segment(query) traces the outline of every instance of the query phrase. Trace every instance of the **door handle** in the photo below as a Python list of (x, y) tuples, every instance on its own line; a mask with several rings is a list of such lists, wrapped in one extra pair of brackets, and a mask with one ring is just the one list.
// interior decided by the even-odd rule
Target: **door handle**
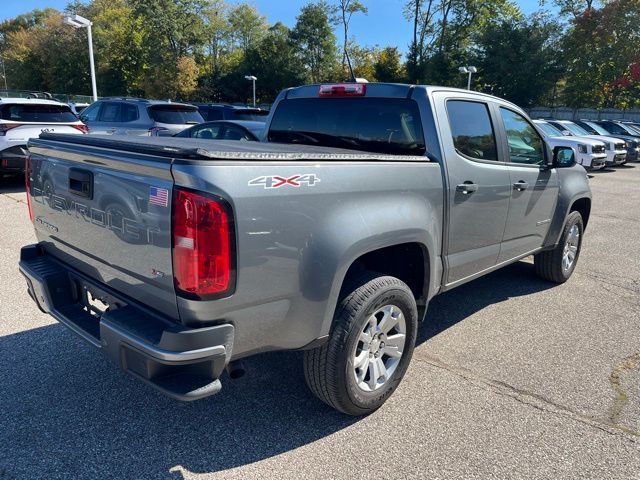
[(458, 185), (457, 184), (456, 191), (461, 193), (465, 195), (468, 195), (478, 190), (478, 184), (474, 183), (470, 181), (467, 181), (463, 183)]
[(529, 186), (529, 184), (528, 183), (521, 180), (513, 184), (513, 188), (518, 191), (522, 191), (526, 190)]
[(112, 129), (108, 129), (107, 132), (109, 134), (114, 134), (116, 132), (116, 128), (110, 128)]

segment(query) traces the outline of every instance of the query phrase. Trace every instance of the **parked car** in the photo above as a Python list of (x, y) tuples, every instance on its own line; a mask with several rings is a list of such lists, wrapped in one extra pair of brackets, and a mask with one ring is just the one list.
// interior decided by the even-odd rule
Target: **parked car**
[[(565, 283), (575, 270), (591, 208), (589, 181), (570, 147), (550, 148), (522, 109), (506, 101), (481, 93), (449, 88), (371, 83), (316, 85), (287, 89), (278, 96), (262, 142), (212, 142), (200, 139), (85, 136), (44, 135), (30, 142), (32, 160), (26, 186), (38, 244), (22, 248), (19, 268), (27, 280), (28, 291), (39, 307), (103, 352), (127, 372), (176, 399), (193, 400), (217, 393), (225, 365), (232, 378), (242, 373), (238, 360), (264, 351), (304, 349), (304, 373), (309, 388), (323, 401), (347, 415), (368, 414), (382, 405), (399, 384), (411, 359), (419, 324), (432, 297), (532, 254), (536, 273), (550, 282)], [(139, 201), (148, 209), (145, 223), (125, 219), (115, 225), (96, 202), (110, 191), (110, 180), (129, 183), (133, 192), (148, 192)], [(69, 197), (46, 193), (34, 172), (55, 163), (53, 192), (69, 190)], [(141, 239), (161, 230), (160, 242), (129, 245), (114, 230), (135, 231)]]
[(592, 134), (618, 138), (625, 141), (627, 148), (627, 161), (637, 161), (640, 157), (640, 137), (633, 135), (626, 134), (626, 130), (620, 129), (614, 129), (617, 131), (610, 130), (598, 122), (590, 120), (577, 120), (574, 122)]
[(69, 106), (63, 103), (51, 100), (15, 98), (0, 98), (0, 177), (9, 174), (19, 174), (24, 172), (26, 159), (28, 156), (27, 143), (30, 138), (39, 136), (43, 132), (54, 132), (72, 134), (82, 134), (87, 132), (87, 128), (72, 112)]
[(174, 135), (175, 137), (196, 138), (214, 140), (229, 140), (252, 141), (259, 141), (264, 129), (265, 123), (252, 121), (235, 121), (229, 120), (227, 121), (215, 121), (202, 123), (186, 129)]
[(621, 121), (624, 125), (630, 128), (638, 135), (640, 135), (640, 123), (635, 122), (631, 121), (628, 121), (624, 120), (626, 121)]
[(561, 131), (550, 122), (543, 120), (533, 120), (534, 124), (544, 133), (545, 139), (550, 146), (555, 147), (561, 146), (571, 148), (576, 156), (577, 162), (587, 169), (600, 169), (604, 167), (607, 159), (605, 142), (585, 137), (572, 137), (563, 135)]
[(113, 97), (99, 100), (93, 103), (81, 113), (80, 118), (88, 127), (91, 134), (125, 135), (142, 136), (171, 136), (190, 126), (204, 121), (197, 108), (192, 105), (180, 103), (124, 97)]
[(206, 121), (225, 120), (232, 120), (255, 121), (265, 122), (270, 111), (264, 109), (233, 105), (208, 103), (205, 104), (199, 103), (194, 104), (197, 106), (201, 114)]
[(606, 166), (612, 166), (621, 165), (626, 163), (627, 155), (626, 142), (618, 138), (600, 135), (593, 135), (578, 125), (571, 121), (565, 120), (548, 120), (548, 122), (562, 132), (563, 135), (592, 138), (604, 142), (607, 156), (606, 161)]
[(79, 102), (69, 102), (68, 104), (75, 115), (79, 117), (80, 114), (90, 105), (89, 103)]

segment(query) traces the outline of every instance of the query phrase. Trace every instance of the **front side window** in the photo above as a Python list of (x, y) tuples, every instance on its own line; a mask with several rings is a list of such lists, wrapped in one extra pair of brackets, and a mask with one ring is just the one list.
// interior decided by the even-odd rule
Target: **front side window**
[(457, 100), (451, 100), (446, 103), (451, 131), (456, 151), (468, 157), (485, 160), (497, 161), (497, 152), (495, 136), (487, 105), (483, 103)]
[(500, 111), (507, 137), (509, 149), (510, 161), (514, 163), (537, 165), (543, 164), (545, 160), (544, 153), (545, 148), (543, 140), (531, 124), (521, 115), (503, 107), (500, 107)]
[(95, 121), (97, 120), (101, 104), (99, 103), (94, 103), (83, 110), (82, 114), (80, 115), (80, 119), (84, 122), (91, 121)]
[(227, 140), (233, 140), (250, 141), (254, 139), (245, 131), (241, 128), (229, 125), (225, 128), (224, 139)]

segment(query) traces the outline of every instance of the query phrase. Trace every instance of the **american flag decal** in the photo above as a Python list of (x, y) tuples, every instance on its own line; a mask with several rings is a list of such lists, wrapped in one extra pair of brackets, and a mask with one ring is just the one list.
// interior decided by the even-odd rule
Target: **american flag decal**
[(168, 190), (158, 187), (150, 186), (149, 193), (149, 204), (157, 205), (163, 207), (168, 207)]

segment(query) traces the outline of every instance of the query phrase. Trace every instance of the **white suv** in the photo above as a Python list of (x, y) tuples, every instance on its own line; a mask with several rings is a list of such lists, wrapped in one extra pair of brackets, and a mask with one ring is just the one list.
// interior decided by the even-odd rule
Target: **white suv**
[(18, 174), (24, 172), (25, 162), (28, 155), (27, 144), (29, 138), (37, 137), (44, 132), (50, 132), (72, 134), (80, 134), (87, 133), (87, 128), (73, 113), (67, 104), (50, 100), (14, 98), (0, 98), (0, 177), (5, 174)]
[(576, 162), (587, 169), (595, 170), (604, 168), (607, 158), (605, 142), (586, 137), (568, 136), (563, 135), (559, 129), (550, 123), (544, 120), (533, 120), (534, 124), (542, 131), (546, 141), (552, 148), (559, 147), (569, 147), (574, 151)]

